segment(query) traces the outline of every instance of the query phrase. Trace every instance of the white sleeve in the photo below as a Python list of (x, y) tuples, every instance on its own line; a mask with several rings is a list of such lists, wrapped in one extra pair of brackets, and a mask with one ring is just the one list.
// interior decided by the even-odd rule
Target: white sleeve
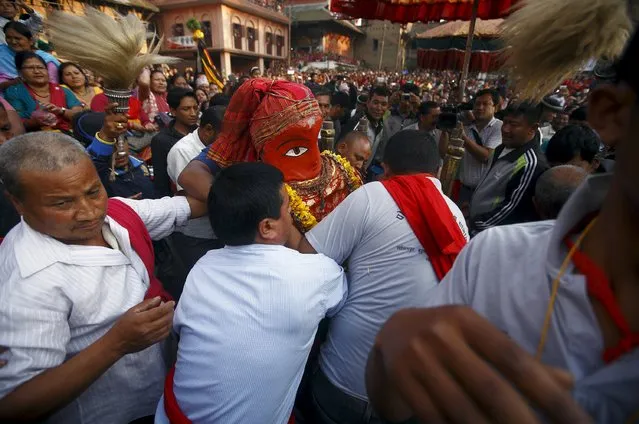
[[(62, 296), (52, 296), (50, 292), (42, 289), (48, 285), (51, 281), (38, 281), (37, 284), (32, 284), (37, 275), (21, 281), (22, 285), (30, 286), (28, 291), (33, 296), (8, 296), (0, 301), (0, 346), (5, 346), (10, 350), (1, 357), (7, 360), (7, 366), (0, 368), (0, 398), (4, 397), (21, 385), (48, 369), (61, 365), (66, 357), (66, 346), (70, 339), (70, 330), (67, 319), (71, 311), (71, 303)], [(42, 296), (37, 295), (42, 292)]]
[(368, 215), (369, 203), (370, 203), (365, 185), (352, 193), (316, 226), (305, 235), (306, 239), (317, 252), (329, 257), (339, 264), (343, 264), (362, 239)]
[(340, 311), (346, 300), (348, 291), (346, 275), (342, 267), (340, 266), (331, 259), (320, 254), (324, 272), (324, 281), (327, 317), (332, 317)]
[(176, 148), (179, 146), (175, 145), (170, 151), (167, 157), (167, 172), (172, 182), (173, 181), (176, 185), (179, 191), (182, 189), (177, 183), (179, 176), (184, 169), (189, 164), (193, 157), (188, 157), (188, 155), (184, 149)]
[(502, 123), (497, 121), (491, 129), (492, 130), (488, 136), (486, 140), (482, 140), (485, 148), (492, 149), (493, 150), (502, 144), (502, 136), (501, 131)]
[(119, 198), (118, 199), (132, 208), (140, 216), (153, 240), (159, 240), (164, 238), (173, 233), (176, 227), (184, 226), (187, 222), (191, 214), (191, 210), (186, 197), (179, 196), (173, 197), (165, 197), (161, 199), (152, 199), (138, 200)]

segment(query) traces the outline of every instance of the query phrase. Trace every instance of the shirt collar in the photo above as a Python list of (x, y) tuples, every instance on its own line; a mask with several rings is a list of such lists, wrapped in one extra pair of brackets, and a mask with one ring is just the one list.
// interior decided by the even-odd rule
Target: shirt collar
[[(482, 131), (493, 126), (498, 120), (497, 118), (493, 117), (486, 126), (482, 130)], [(472, 128), (480, 132), (475, 123), (473, 123), (473, 124), (468, 127), (471, 128)]]
[(563, 241), (565, 237), (583, 218), (592, 213), (600, 210), (606, 196), (613, 177), (611, 173), (590, 176), (575, 192), (563, 208), (554, 226), (548, 250), (547, 263), (550, 269), (552, 275), (556, 274), (562, 263), (566, 255), (566, 248)]
[[(58, 241), (31, 228), (22, 218), (21, 222), (17, 229), (18, 232), (14, 245), (15, 258), (22, 278), (26, 278), (58, 262), (70, 262), (71, 252), (68, 246)], [(32, 260), (33, 256), (33, 252), (37, 252), (38, 261)]]

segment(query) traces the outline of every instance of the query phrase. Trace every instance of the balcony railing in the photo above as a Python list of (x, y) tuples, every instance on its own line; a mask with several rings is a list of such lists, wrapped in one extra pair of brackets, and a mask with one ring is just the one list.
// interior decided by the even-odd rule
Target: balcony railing
[(284, 14), (284, 0), (248, 0), (249, 3), (252, 3), (276, 12)]

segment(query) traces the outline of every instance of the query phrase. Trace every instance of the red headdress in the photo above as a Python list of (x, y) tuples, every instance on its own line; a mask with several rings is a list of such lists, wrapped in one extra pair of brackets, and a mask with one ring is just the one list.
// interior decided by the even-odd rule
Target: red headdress
[[(312, 93), (306, 86), (286, 81), (278, 81), (267, 79), (251, 79), (243, 84), (233, 96), (225, 114), (223, 129), (220, 135), (209, 149), (207, 157), (222, 167), (226, 167), (234, 163), (259, 160), (264, 146), (288, 128), (313, 116), (317, 122), (321, 122), (322, 115), (318, 105)], [(313, 137), (318, 138), (316, 133)]]

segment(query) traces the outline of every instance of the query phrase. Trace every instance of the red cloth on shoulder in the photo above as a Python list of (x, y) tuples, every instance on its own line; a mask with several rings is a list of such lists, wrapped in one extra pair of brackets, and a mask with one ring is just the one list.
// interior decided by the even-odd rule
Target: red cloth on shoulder
[[(129, 111), (127, 115), (129, 120), (139, 120), (142, 122), (144, 122), (141, 115), (141, 104), (137, 98), (131, 97), (128, 102), (129, 106)], [(90, 109), (94, 112), (104, 112), (109, 103), (107, 96), (103, 93), (99, 93), (94, 96), (91, 102)], [(148, 118), (145, 120), (148, 121)]]
[(391, 177), (382, 183), (396, 203), (425, 251), (440, 282), (451, 268), (457, 256), (467, 242), (455, 218), (442, 194), (430, 179), (428, 174), (416, 174)]
[(144, 223), (137, 213), (130, 207), (120, 200), (114, 199), (109, 199), (107, 211), (107, 215), (128, 231), (131, 246), (142, 260), (147, 270), (149, 277), (150, 285), (145, 295), (145, 299), (150, 299), (159, 296), (163, 301), (167, 302), (173, 300), (171, 295), (165, 291), (159, 279), (155, 276), (154, 269), (155, 256), (151, 237)]

